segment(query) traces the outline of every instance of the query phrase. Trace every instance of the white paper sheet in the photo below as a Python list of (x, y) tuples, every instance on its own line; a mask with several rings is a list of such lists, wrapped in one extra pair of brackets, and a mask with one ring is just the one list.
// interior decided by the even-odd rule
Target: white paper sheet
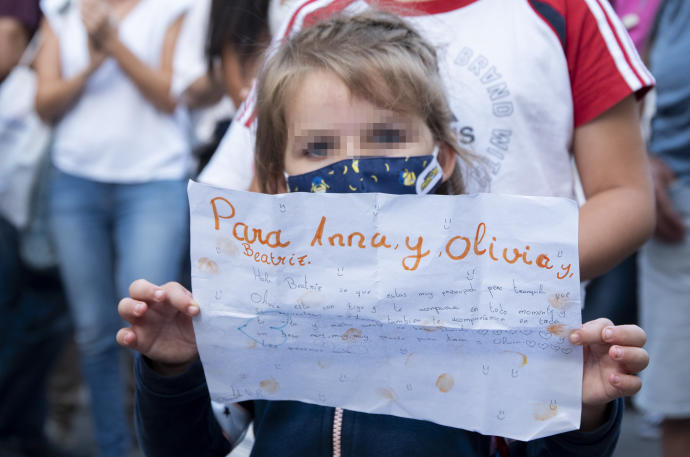
[(192, 289), (203, 310), (194, 323), (198, 346), (213, 401), (230, 402), (252, 399), (295, 400), (365, 412), (415, 418), (482, 433), (527, 440), (579, 428), (581, 404), (582, 350), (567, 342), (568, 331), (581, 325), (577, 237), (578, 223), (576, 202), (560, 198), (526, 197), (485, 194), (461, 196), (361, 194), (346, 195), (297, 193), (273, 196), (214, 188), (190, 182)]

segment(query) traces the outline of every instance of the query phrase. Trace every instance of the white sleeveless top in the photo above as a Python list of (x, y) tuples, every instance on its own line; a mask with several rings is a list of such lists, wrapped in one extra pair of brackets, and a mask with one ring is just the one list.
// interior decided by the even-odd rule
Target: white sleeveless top
[[(190, 149), (186, 111), (181, 107), (172, 115), (160, 111), (143, 96), (113, 58), (109, 58), (90, 77), (80, 98), (59, 121), (55, 128), (53, 152), (53, 162), (57, 168), (67, 173), (98, 181), (119, 183), (184, 178), (189, 170)], [(119, 25), (119, 38), (138, 58), (151, 67), (159, 69), (165, 33), (169, 26), (187, 10), (191, 0), (141, 0)], [(59, 40), (62, 76), (69, 79), (84, 70), (90, 64), (86, 31), (81, 20), (78, 2), (73, 0), (42, 0), (41, 6), (45, 15)]]

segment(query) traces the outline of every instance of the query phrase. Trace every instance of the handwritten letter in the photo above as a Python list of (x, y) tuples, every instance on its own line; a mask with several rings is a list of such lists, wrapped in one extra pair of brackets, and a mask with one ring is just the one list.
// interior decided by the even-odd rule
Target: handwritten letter
[(485, 194), (461, 196), (397, 196), (382, 194), (289, 194), (273, 196), (219, 189), (190, 182), (192, 289), (203, 310), (193, 324), (212, 399), (226, 403), (251, 399), (291, 400), (419, 419), (483, 433), (527, 440), (579, 428), (581, 406), (582, 351), (567, 341), (570, 330), (581, 326), (576, 203), (566, 199), (507, 196)]

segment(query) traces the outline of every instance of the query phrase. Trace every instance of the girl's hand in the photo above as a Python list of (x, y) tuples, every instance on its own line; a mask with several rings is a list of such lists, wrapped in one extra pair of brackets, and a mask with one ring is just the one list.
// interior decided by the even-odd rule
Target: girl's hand
[(117, 28), (112, 18), (110, 10), (103, 0), (81, 0), (81, 12), (82, 20), (86, 29), (90, 39), (95, 43), (100, 50), (105, 50), (110, 39), (117, 35)]
[(192, 362), (196, 360), (198, 355), (192, 321), (192, 317), (198, 315), (200, 311), (199, 305), (193, 298), (191, 293), (178, 283), (168, 283), (162, 286), (157, 286), (143, 279), (139, 279), (131, 284), (129, 290), (131, 297), (124, 298), (119, 302), (118, 311), (121, 317), (132, 326), (118, 330), (116, 338), (120, 345), (138, 351), (152, 360), (154, 370), (165, 375), (173, 375), (183, 373)]
[(646, 341), (646, 334), (641, 328), (635, 325), (614, 326), (609, 319), (602, 318), (583, 324), (581, 329), (570, 332), (570, 343), (583, 345), (584, 362), (582, 402), (582, 429), (592, 429), (603, 422), (606, 405), (617, 398), (634, 395), (640, 390), (642, 383), (636, 375), (649, 364), (649, 356), (646, 350), (642, 348)]

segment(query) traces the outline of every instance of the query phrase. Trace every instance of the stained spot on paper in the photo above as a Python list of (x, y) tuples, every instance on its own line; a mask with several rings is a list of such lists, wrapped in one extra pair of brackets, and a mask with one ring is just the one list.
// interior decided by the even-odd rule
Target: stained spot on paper
[(391, 388), (385, 387), (381, 387), (376, 389), (377, 394), (387, 400), (395, 400), (396, 396), (395, 391)]
[(550, 294), (547, 299), (549, 304), (554, 308), (560, 310), (565, 310), (577, 304), (576, 300), (571, 299), (567, 294)]
[(216, 262), (212, 260), (205, 257), (201, 257), (197, 262), (197, 267), (201, 272), (209, 274), (218, 274), (219, 268)]
[(218, 252), (221, 253), (232, 256), (238, 255), (239, 250), (236, 244), (227, 238), (221, 237), (216, 240), (216, 247)]
[(345, 341), (355, 341), (358, 339), (362, 336), (362, 331), (356, 328), (350, 328), (342, 335), (342, 339)]
[(321, 369), (325, 369), (329, 367), (330, 366), (330, 362), (318, 361), (317, 364)]
[(435, 332), (443, 328), (442, 326), (429, 327), (425, 326), (420, 328), (422, 329), (422, 330), (430, 333)]
[(520, 363), (520, 367), (527, 365), (528, 361), (528, 359), (526, 355), (522, 353), (514, 351), (502, 351), (505, 353), (518, 355)]
[(454, 379), (451, 375), (447, 373), (443, 373), (437, 378), (436, 382), (436, 386), (440, 392), (445, 393), (449, 392), (454, 386)]
[(296, 300), (297, 303), (303, 307), (303, 309), (308, 309), (313, 307), (317, 307), (322, 305), (324, 301), (323, 295), (319, 293), (311, 291), (307, 291)]
[(274, 379), (272, 378), (259, 382), (259, 387), (269, 394), (273, 394), (279, 390), (279, 383)]
[(533, 414), (535, 419), (539, 421), (545, 421), (550, 419), (556, 416), (558, 412), (558, 408), (554, 401), (549, 403), (545, 402), (541, 402), (536, 404), (535, 403)]
[(444, 328), (443, 325), (440, 325), (430, 320), (426, 320), (421, 324), (420, 329), (427, 332), (435, 332)]
[(560, 323), (558, 324), (553, 324), (547, 327), (547, 331), (551, 334), (561, 338), (566, 338), (569, 334), (571, 329), (564, 324)]

